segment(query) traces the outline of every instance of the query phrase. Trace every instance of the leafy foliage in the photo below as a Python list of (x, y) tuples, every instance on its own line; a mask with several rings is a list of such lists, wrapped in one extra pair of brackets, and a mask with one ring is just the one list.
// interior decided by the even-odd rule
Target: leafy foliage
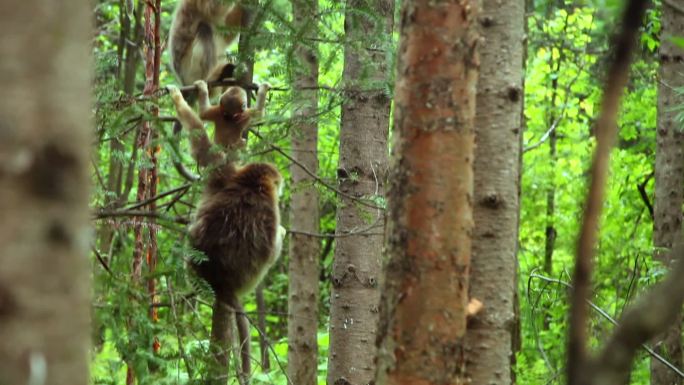
[[(583, 2), (534, 0), (530, 6), (525, 88), (525, 123), (520, 224), (519, 289), (522, 343), (515, 366), (518, 384), (563, 384), (568, 304), (567, 288), (556, 281), (569, 281), (585, 190), (585, 180), (595, 142), (592, 128), (599, 110), (604, 65), (620, 1)], [(153, 273), (144, 269), (139, 283), (131, 278), (134, 221), (131, 215), (104, 215), (97, 223), (97, 241), (93, 255), (93, 327), (92, 384), (125, 384), (127, 362), (134, 368), (139, 384), (203, 384), (211, 318), (211, 292), (186, 269), (186, 260), (203, 257), (189, 247), (185, 228), (201, 190), (201, 183), (192, 183), (157, 201), (159, 217), (142, 217), (144, 232), (155, 231), (158, 237), (159, 261)], [(652, 219), (639, 188), (652, 203), (656, 115), (656, 76), (660, 26), (659, 9), (650, 10), (641, 36), (641, 47), (619, 117), (620, 134), (618, 147), (614, 150), (594, 280), (594, 303), (614, 318), (618, 318), (631, 298), (661, 277), (664, 269), (652, 260)], [(122, 7), (125, 1), (99, 0), (96, 10), (98, 34), (93, 43), (96, 63), (94, 116), (96, 120), (92, 207), (102, 213), (134, 211), (136, 172), (153, 167), (148, 156), (134, 146), (141, 120), (152, 119), (156, 135), (151, 145), (160, 147), (158, 193), (175, 190), (187, 183), (173, 168), (174, 160), (192, 166), (186, 135), (173, 136), (169, 122), (151, 117), (149, 107), (158, 103), (162, 116), (174, 115), (168, 97), (138, 101), (144, 79), (142, 62), (133, 63), (134, 89), (127, 95), (124, 88), (128, 58), (135, 61), (141, 47), (133, 32), (141, 2), (137, 0), (131, 10)], [(345, 41), (344, 2), (320, 1), (319, 40), (310, 42), (292, 27), (290, 1), (265, 0), (257, 17), (261, 26), (250, 35), (255, 50), (255, 82), (267, 81), (277, 88), (290, 88), (295, 63), (292, 42), (301, 41), (316, 47), (320, 63), (320, 101), (317, 115), (304, 118), (316, 120), (319, 126), (319, 177), (335, 186), (338, 157), (340, 108), (344, 96), (341, 78), (343, 53)], [(264, 292), (267, 311), (265, 329), (272, 370), (266, 371), (256, 364), (252, 383), (287, 383), (281, 368), (287, 365), (287, 258), (285, 254), (267, 277)], [(290, 92), (271, 92), (264, 124), (256, 128), (265, 140), (250, 138), (246, 158), (275, 162), (288, 180), (288, 162), (272, 150), (271, 143), (288, 152), (290, 135), (299, 124), (291, 112), (298, 107)], [(324, 384), (328, 343), (329, 281), (334, 244), (331, 238), (323, 241), (319, 342), (319, 383)], [(317, 184), (321, 194), (321, 233), (334, 233), (337, 202), (334, 192)], [(591, 341), (596, 347), (614, 326), (595, 312), (591, 327)], [(642, 354), (631, 377), (634, 384), (648, 384), (648, 356)], [(162, 86), (176, 82), (164, 53), (160, 78)], [(168, 30), (175, 1), (163, 1), (162, 31)], [(550, 262), (546, 260), (548, 226), (556, 230)], [(152, 278), (157, 282), (154, 316), (146, 283)], [(256, 320), (256, 300), (248, 298), (244, 307), (250, 319)], [(290, 189), (283, 196), (283, 219), (287, 228)], [(393, 82), (367, 85), (393, 94)], [(667, 37), (683, 46), (682, 37)], [(159, 353), (152, 352), (155, 343), (161, 346)], [(555, 142), (555, 152), (550, 151), (552, 136)], [(550, 193), (555, 204), (549, 209)], [(368, 9), (350, 10), (368, 14)]]

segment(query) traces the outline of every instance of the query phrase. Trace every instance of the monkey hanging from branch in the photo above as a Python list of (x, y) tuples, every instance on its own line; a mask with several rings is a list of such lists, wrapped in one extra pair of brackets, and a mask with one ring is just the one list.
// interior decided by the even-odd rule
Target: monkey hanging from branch
[[(182, 85), (190, 85), (199, 80), (211, 82), (234, 77), (235, 66), (225, 60), (225, 51), (239, 36), (240, 29), (248, 18), (246, 11), (240, 3), (220, 0), (180, 0), (175, 10), (169, 34), (169, 51), (171, 58), (171, 65), (178, 79)], [(189, 180), (197, 180), (198, 176), (187, 170), (180, 161), (174, 161), (174, 166), (182, 176)], [(175, 122), (173, 130), (175, 136), (182, 130), (181, 122)], [(195, 100), (194, 95), (186, 95), (187, 100), (191, 105)]]
[(169, 35), (169, 49), (172, 67), (182, 85), (189, 85), (199, 80), (210, 81), (219, 79), (226, 60), (224, 59), (225, 51), (238, 37), (245, 16), (245, 12), (241, 4), (218, 0), (180, 0), (174, 14)]
[[(251, 371), (250, 358), (249, 327), (238, 297), (252, 290), (256, 286), (279, 256), (285, 231), (280, 224), (278, 197), (283, 184), (282, 176), (273, 165), (265, 163), (253, 163), (238, 167), (230, 156), (231, 150), (245, 145), (240, 134), (253, 115), (262, 113), (267, 86), (260, 87), (256, 112), (246, 109), (244, 90), (238, 87), (230, 87), (222, 96), (218, 105), (212, 106), (209, 101), (209, 93), (205, 81), (196, 81), (199, 103), (199, 117), (192, 109), (175, 85), (168, 88), (180, 121), (190, 132), (192, 154), (199, 165), (208, 168), (207, 183), (189, 231), (192, 246), (206, 255), (207, 260), (190, 262), (192, 267), (211, 287), (215, 294), (214, 315), (212, 319), (212, 345), (220, 342), (215, 336), (227, 333), (226, 325), (232, 327), (226, 318), (230, 316), (230, 311), (226, 311), (225, 306), (229, 306), (235, 313), (242, 359), (240, 382), (246, 384)], [(205, 131), (202, 119), (214, 121), (216, 125), (216, 141), (221, 146), (213, 146)], [(225, 345), (212, 348), (218, 365), (227, 366), (228, 356)]]

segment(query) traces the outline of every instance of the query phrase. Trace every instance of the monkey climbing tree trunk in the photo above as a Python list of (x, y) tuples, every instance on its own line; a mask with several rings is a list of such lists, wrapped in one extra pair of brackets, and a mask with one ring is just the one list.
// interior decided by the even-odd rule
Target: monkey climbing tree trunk
[[(475, 130), (477, 139), (474, 166), (474, 207), (475, 227), (473, 235), (470, 287), (470, 296), (484, 302), (484, 309), (469, 322), (466, 338), (468, 361), (467, 373), (473, 384), (512, 384), (513, 338), (516, 334), (515, 309), (515, 298), (517, 287), (517, 268), (516, 257), (518, 233), (521, 136), (522, 132), (524, 15), (525, 5), (523, 0), (484, 0), (481, 19), (484, 42), (480, 48), (481, 63), (478, 84)], [(499, 60), (502, 56), (508, 59)]]
[(86, 1), (48, 1), (0, 2), (0, 30), (2, 34), (0, 76), (4, 95), (0, 110), (0, 248), (0, 384), (88, 385), (89, 300), (90, 296), (87, 254), (90, 238), (88, 201), (90, 132), (93, 128), (91, 120), (91, 8)]
[[(304, 385), (317, 385), (318, 351), (317, 345), (320, 254), (320, 239), (309, 235), (292, 233), (289, 243), (290, 249), (288, 311), (288, 377), (293, 384)], [(291, 130), (292, 153), (294, 158), (313, 173), (318, 171), (318, 155), (317, 150), (318, 134), (317, 119), (318, 93), (315, 88), (318, 84), (318, 57), (317, 46), (312, 40), (296, 39), (296, 58), (297, 62), (294, 66), (294, 116), (296, 120)], [(319, 195), (312, 177), (304, 171), (300, 165), (294, 163), (291, 167), (292, 182), (291, 213), (291, 229), (315, 234), (320, 231)], [(318, 9), (317, 0), (296, 0), (292, 2), (295, 33), (308, 37), (317, 37), (318, 31), (317, 21)]]
[(465, 384), (465, 337), (472, 232), (473, 228), (472, 211), (475, 101), (479, 60), (477, 54), (478, 37), (476, 30), (478, 1), (436, 2), (429, 0), (404, 0), (401, 22), (398, 73), (395, 91), (395, 108), (394, 155), (390, 191), (388, 195), (389, 209), (387, 232), (389, 261), (381, 306), (380, 318), (377, 383), (382, 385), (401, 384)]
[(333, 263), (330, 326), (330, 346), (328, 368), (328, 383), (365, 384), (372, 382), (375, 371), (375, 347), (380, 293), (378, 283), (382, 273), (382, 260), (384, 213), (380, 208), (369, 208), (349, 199), (350, 196), (377, 201), (383, 196), (387, 164), (387, 147), (390, 106), (387, 84), (390, 72), (388, 59), (391, 42), (394, 0), (347, 0), (345, 17), (345, 47), (343, 76), (344, 98), (342, 108), (338, 176), (341, 190), (347, 196), (341, 196), (336, 215), (336, 245)]
[[(682, 238), (682, 205), (684, 201), (684, 134), (675, 107), (684, 105), (684, 99), (679, 91), (684, 85), (684, 50), (668, 37), (684, 35), (684, 19), (673, 6), (666, 2), (662, 2), (660, 61), (658, 92), (658, 114), (656, 146), (654, 225), (653, 234), (656, 258), (669, 266), (672, 261), (669, 251), (673, 246), (675, 241)], [(657, 338), (655, 342), (656, 351), (677, 367), (682, 369), (681, 312), (678, 320), (667, 332)], [(655, 359), (651, 359), (651, 385), (670, 385), (682, 383), (678, 375)]]

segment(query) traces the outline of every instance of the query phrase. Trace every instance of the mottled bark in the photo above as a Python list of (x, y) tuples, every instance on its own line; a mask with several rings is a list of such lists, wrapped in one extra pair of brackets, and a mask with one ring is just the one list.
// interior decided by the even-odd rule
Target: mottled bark
[(0, 2), (0, 58), (0, 81), (3, 85), (3, 100), (0, 104), (0, 213), (0, 308), (0, 384), (17, 384), (88, 385), (89, 279), (87, 254), (90, 238), (88, 202), (90, 133), (92, 129), (90, 89), (91, 85), (91, 7), (84, 1), (47, 1)]
[(480, 48), (481, 66), (477, 89), (477, 110), (475, 128), (477, 144), (474, 165), (474, 209), (475, 227), (473, 236), (470, 284), (470, 296), (484, 302), (484, 309), (470, 321), (466, 338), (467, 352), (467, 373), (473, 384), (512, 384), (513, 337), (515, 333), (515, 298), (517, 287), (517, 253), (522, 109), (523, 101), (523, 72), (524, 0), (484, 0), (481, 22), (484, 42)]
[[(342, 107), (338, 177), (341, 190), (349, 196), (368, 198), (383, 196), (386, 176), (390, 101), (386, 91), (389, 75), (388, 61), (393, 18), (394, 0), (348, 0), (346, 4), (345, 23), (345, 36), (348, 42), (345, 46), (343, 78), (345, 97)], [(345, 236), (336, 239), (332, 278), (328, 384), (341, 383), (356, 385), (371, 383), (375, 375), (375, 350), (380, 292), (378, 284), (382, 270), (382, 259), (384, 211), (358, 205), (346, 197), (340, 197), (336, 218), (336, 234)]]
[(381, 307), (377, 384), (465, 384), (465, 336), (473, 219), (472, 214), (475, 99), (478, 71), (477, 1), (439, 2), (428, 0), (405, 0), (402, 12), (398, 75), (395, 92), (395, 111), (394, 154), (389, 203), (388, 242), (389, 262)]
[[(289, 262), (288, 325), (288, 375), (293, 384), (302, 385), (317, 385), (317, 360), (318, 356), (317, 337), (318, 325), (319, 273), (320, 238), (294, 233), (289, 240)], [(296, 58), (293, 76), (294, 87), (293, 98), (295, 124), (291, 129), (292, 154), (297, 161), (314, 173), (318, 171), (318, 130), (316, 114), (318, 107), (318, 92), (314, 89), (318, 84), (318, 57), (317, 46), (310, 41), (305, 42), (300, 37), (295, 44)], [(296, 164), (291, 165), (292, 184), (291, 213), (291, 228), (305, 233), (318, 233), (320, 226), (319, 195), (312, 177)], [(299, 36), (316, 37), (318, 32), (318, 5), (316, 0), (293, 0), (292, 7), (294, 21), (293, 25)]]
[[(684, 17), (664, 1), (662, 6), (660, 60), (658, 91), (658, 114), (656, 146), (654, 227), (653, 231), (654, 245), (657, 249), (654, 257), (669, 266), (672, 261), (668, 251), (682, 235), (682, 205), (684, 201), (684, 137), (683, 128), (677, 117), (678, 113), (674, 108), (684, 103), (684, 99), (678, 90), (684, 86), (684, 50), (668, 39), (672, 36), (684, 36)], [(677, 321), (669, 330), (654, 341), (654, 347), (658, 353), (662, 355), (677, 367), (682, 368), (681, 319), (681, 311)], [(678, 375), (656, 360), (651, 359), (651, 385), (670, 385), (682, 383)]]

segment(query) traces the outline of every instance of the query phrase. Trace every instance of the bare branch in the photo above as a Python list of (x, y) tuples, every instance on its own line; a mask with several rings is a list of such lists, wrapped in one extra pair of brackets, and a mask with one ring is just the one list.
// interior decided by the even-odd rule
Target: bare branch
[(610, 152), (616, 137), (617, 130), (616, 117), (621, 97), (628, 78), (631, 55), (647, 4), (647, 0), (629, 0), (623, 16), (623, 27), (615, 46), (615, 54), (608, 72), (601, 112), (596, 127), (597, 144), (592, 165), (589, 188), (578, 242), (575, 269), (573, 279), (574, 287), (572, 291), (568, 349), (568, 365), (567, 369), (569, 385), (580, 385), (589, 372), (586, 366), (586, 334), (587, 312), (586, 300), (588, 300), (591, 290), (591, 279), (594, 251), (597, 241), (598, 228), (609, 164)]

